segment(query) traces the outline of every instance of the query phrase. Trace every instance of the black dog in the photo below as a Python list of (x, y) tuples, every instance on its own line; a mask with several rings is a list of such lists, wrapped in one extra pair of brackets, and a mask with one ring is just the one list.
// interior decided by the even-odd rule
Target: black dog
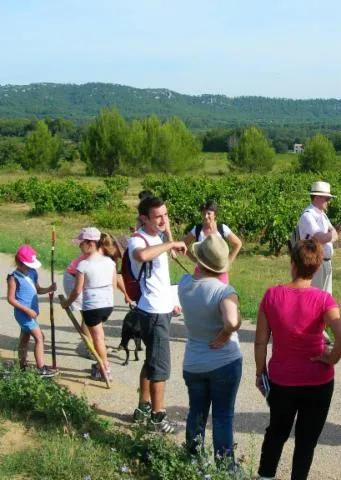
[(124, 349), (126, 353), (126, 359), (123, 365), (128, 365), (129, 361), (129, 353), (128, 344), (131, 339), (133, 339), (135, 343), (135, 352), (134, 350), (135, 357), (135, 361), (139, 361), (138, 355), (138, 351), (142, 351), (141, 342), (141, 331), (136, 308), (131, 308), (131, 309), (124, 318), (122, 327), (121, 336), (121, 342), (118, 348), (118, 350)]

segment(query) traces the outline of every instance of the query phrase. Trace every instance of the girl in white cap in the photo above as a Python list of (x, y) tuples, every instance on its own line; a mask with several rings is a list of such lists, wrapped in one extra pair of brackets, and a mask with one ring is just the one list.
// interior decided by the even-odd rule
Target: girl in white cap
[(44, 336), (38, 324), (37, 319), (39, 313), (38, 294), (46, 294), (56, 290), (55, 282), (46, 288), (41, 287), (38, 282), (38, 275), (36, 269), (40, 268), (41, 264), (37, 257), (36, 251), (29, 245), (22, 245), (17, 252), (15, 258), (17, 268), (7, 276), (8, 289), (7, 294), (7, 299), (10, 305), (14, 306), (14, 316), (21, 329), (19, 340), (18, 356), (19, 356), (20, 367), (24, 370), (27, 366), (27, 353), (28, 345), (31, 335), (35, 340), (34, 354), (37, 366), (41, 376), (46, 378), (53, 377), (57, 372), (45, 366), (44, 359)]
[[(70, 307), (79, 296), (83, 293), (82, 304), (82, 314), (83, 320), (91, 335), (96, 351), (101, 358), (110, 378), (111, 374), (105, 346), (103, 324), (109, 317), (113, 310), (114, 303), (113, 290), (116, 285), (116, 270), (115, 263), (110, 257), (111, 251), (100, 243), (101, 233), (96, 227), (87, 227), (82, 229), (79, 235), (72, 242), (78, 244), (85, 258), (79, 262), (76, 268), (76, 279), (74, 287), (63, 305), (64, 308)], [(98, 380), (102, 380), (102, 375), (98, 366), (94, 363), (92, 371), (92, 378)], [(102, 252), (98, 251), (101, 247)]]

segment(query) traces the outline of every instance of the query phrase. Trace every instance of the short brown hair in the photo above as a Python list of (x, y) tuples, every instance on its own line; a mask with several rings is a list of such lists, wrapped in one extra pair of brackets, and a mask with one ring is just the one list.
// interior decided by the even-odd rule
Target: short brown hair
[(165, 204), (163, 200), (159, 197), (152, 197), (146, 196), (148, 197), (143, 198), (139, 204), (138, 207), (138, 211), (139, 215), (143, 215), (148, 217), (151, 209), (154, 208), (158, 208), (164, 205)]
[(308, 240), (301, 240), (297, 242), (291, 253), (291, 260), (295, 265), (297, 269), (297, 276), (304, 279), (311, 279), (323, 262), (323, 258), (324, 254), (322, 246), (319, 242), (310, 239)]
[(211, 211), (213, 211), (216, 215), (218, 212), (218, 207), (217, 203), (213, 200), (212, 199), (208, 199), (207, 201), (200, 205), (200, 212), (202, 212), (206, 210)]

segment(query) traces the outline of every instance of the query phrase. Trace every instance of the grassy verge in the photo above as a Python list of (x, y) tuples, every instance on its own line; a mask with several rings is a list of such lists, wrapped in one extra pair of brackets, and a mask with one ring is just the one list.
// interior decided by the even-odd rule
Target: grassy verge
[[(15, 452), (0, 453), (0, 478), (4, 479), (59, 480), (102, 480), (110, 478), (117, 479), (184, 480), (209, 479), (216, 480), (250, 478), (252, 472), (246, 472), (242, 478), (239, 474), (232, 477), (227, 474), (227, 464), (218, 469), (214, 464), (210, 456), (199, 454), (195, 457), (189, 456), (184, 446), (176, 444), (167, 438), (149, 434), (144, 426), (133, 429), (128, 433), (119, 430), (103, 419), (90, 407), (85, 399), (73, 396), (67, 388), (58, 386), (53, 380), (49, 381), (40, 378), (33, 369), (22, 373), (15, 365), (5, 365), (0, 362), (0, 404), (3, 418), (24, 422), (25, 426), (30, 427), (30, 435), (29, 447)], [(6, 433), (5, 429), (0, 429), (0, 437)]]

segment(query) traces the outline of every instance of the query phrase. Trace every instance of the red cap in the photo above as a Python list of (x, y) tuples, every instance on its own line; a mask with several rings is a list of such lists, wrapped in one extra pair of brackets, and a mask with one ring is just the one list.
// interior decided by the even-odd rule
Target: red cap
[(37, 252), (29, 245), (24, 245), (20, 247), (19, 248), (15, 257), (18, 261), (22, 262), (22, 263), (30, 268), (36, 269), (41, 267), (41, 262), (36, 258), (37, 256)]

